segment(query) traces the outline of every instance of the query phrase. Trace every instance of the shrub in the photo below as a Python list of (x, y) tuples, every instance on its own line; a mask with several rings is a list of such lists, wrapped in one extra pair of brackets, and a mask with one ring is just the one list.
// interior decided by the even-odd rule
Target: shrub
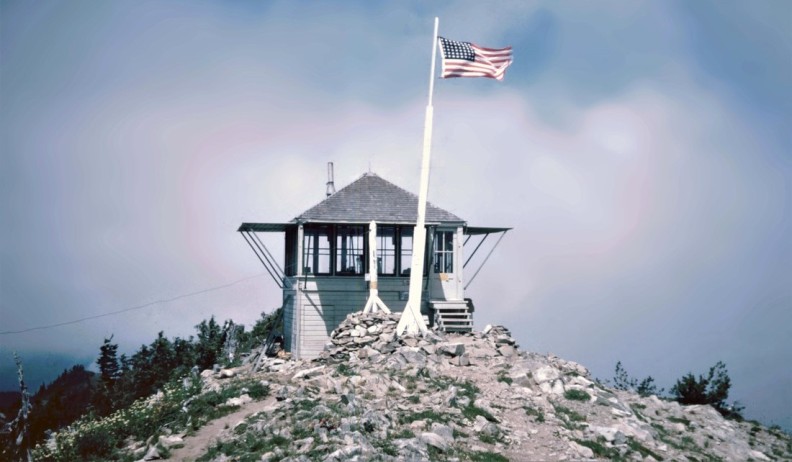
[(661, 395), (664, 391), (662, 388), (658, 389), (652, 376), (648, 376), (639, 382), (638, 380), (629, 376), (620, 361), (618, 361), (615, 367), (615, 371), (613, 379), (613, 385), (615, 389), (626, 391), (634, 391), (644, 398), (651, 395)]
[(591, 397), (587, 392), (582, 390), (576, 389), (569, 389), (565, 391), (564, 395), (566, 399), (580, 401), (588, 401)]
[(499, 454), (490, 452), (473, 452), (468, 455), (472, 462), (508, 462), (509, 459)]
[(510, 385), (513, 383), (513, 378), (509, 377), (507, 372), (505, 371), (499, 371), (497, 375), (497, 381), (500, 382)]
[(525, 406), (527, 407), (524, 407), (525, 410), (527, 415), (535, 417), (536, 421), (540, 423), (544, 422), (545, 420), (544, 414), (541, 410), (529, 407)]
[(58, 461), (88, 460), (98, 458), (103, 460), (114, 459), (113, 454), (126, 438), (132, 436), (139, 440), (144, 440), (156, 435), (165, 424), (173, 429), (187, 426), (188, 421), (192, 429), (196, 429), (204, 422), (231, 412), (233, 408), (221, 405), (230, 397), (238, 396), (243, 388), (255, 390), (254, 394), (261, 398), (267, 396), (269, 389), (256, 382), (242, 382), (233, 384), (218, 391), (211, 391), (201, 395), (199, 382), (187, 388), (183, 387), (180, 381), (172, 381), (164, 386), (161, 394), (137, 400), (128, 407), (114, 412), (106, 417), (98, 419), (91, 415), (85, 416), (55, 434), (55, 450), (51, 452), (46, 446), (40, 445), (34, 449), (34, 459)]
[(725, 364), (719, 360), (709, 371), (706, 377), (701, 374), (697, 379), (691, 372), (680, 378), (671, 389), (671, 393), (675, 400), (684, 405), (699, 404), (710, 404), (725, 417), (740, 419), (743, 407), (735, 403), (729, 406), (726, 402), (731, 384)]

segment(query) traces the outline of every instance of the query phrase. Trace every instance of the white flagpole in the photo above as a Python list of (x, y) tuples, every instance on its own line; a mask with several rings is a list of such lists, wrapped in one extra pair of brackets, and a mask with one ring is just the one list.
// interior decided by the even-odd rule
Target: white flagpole
[(427, 326), (421, 314), (421, 304), (426, 236), (425, 221), (425, 216), (429, 182), (433, 113), (432, 103), (435, 74), (439, 18), (435, 17), (434, 32), (432, 42), (432, 54), (428, 102), (425, 113), (423, 148), (419, 195), (418, 200), (417, 220), (413, 236), (413, 251), (409, 287), (408, 300), (397, 327), (397, 334), (401, 335), (406, 332), (410, 334), (422, 333), (427, 331)]

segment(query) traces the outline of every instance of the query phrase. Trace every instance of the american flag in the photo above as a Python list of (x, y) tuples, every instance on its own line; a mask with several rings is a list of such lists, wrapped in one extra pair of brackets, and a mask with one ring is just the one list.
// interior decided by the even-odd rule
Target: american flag
[(512, 62), (512, 47), (498, 49), (484, 48), (468, 42), (454, 41), (439, 37), (439, 45), (442, 56), (442, 78), (459, 77), (487, 77), (502, 80), (506, 69)]

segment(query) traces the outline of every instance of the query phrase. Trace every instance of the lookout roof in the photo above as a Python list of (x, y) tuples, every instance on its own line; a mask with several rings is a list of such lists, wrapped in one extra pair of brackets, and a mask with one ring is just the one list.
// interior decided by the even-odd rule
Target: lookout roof
[[(415, 223), (417, 219), (418, 196), (372, 173), (366, 173), (358, 179), (295, 218), (292, 222), (340, 222), (367, 223), (373, 220), (379, 223)], [(427, 203), (426, 216), (426, 223), (464, 223), (463, 219), (447, 211)]]

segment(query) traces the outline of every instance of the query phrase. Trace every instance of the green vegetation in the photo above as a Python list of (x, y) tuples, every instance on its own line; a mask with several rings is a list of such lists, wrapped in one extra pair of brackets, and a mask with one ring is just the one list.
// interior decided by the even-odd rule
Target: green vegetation
[(390, 440), (384, 439), (377, 439), (373, 441), (373, 445), (379, 449), (381, 453), (394, 457), (398, 456), (398, 451), (396, 447)]
[(396, 433), (392, 434), (393, 438), (398, 439), (405, 439), (414, 438), (415, 436), (414, 432), (410, 429), (409, 428), (405, 428)]
[(586, 417), (562, 405), (553, 403), (555, 411), (562, 420), (565, 427), (573, 431), (578, 426), (578, 422), (586, 422)]
[(406, 414), (402, 416), (401, 421), (403, 423), (410, 423), (419, 420), (425, 420), (429, 422), (439, 422), (443, 423), (448, 422), (449, 419), (448, 415), (436, 412), (433, 410), (426, 410), (419, 412)]
[(684, 405), (699, 404), (710, 404), (725, 417), (741, 420), (743, 407), (736, 403), (729, 406), (726, 402), (731, 384), (725, 364), (719, 360), (709, 371), (706, 377), (701, 375), (697, 378), (690, 372), (677, 381), (670, 391), (675, 400)]
[[(169, 339), (160, 331), (155, 340), (147, 345), (142, 345), (132, 356), (118, 355), (119, 344), (113, 343), (113, 336), (103, 340), (96, 363), (99, 370), (98, 376), (79, 365), (65, 371), (49, 385), (41, 387), (32, 398), (33, 409), (30, 415), (30, 436), (34, 443), (42, 441), (46, 430), (57, 430), (75, 422), (82, 417), (95, 418), (107, 416), (163, 389), (167, 383), (187, 377), (194, 365), (201, 369), (211, 368), (216, 362), (226, 367), (234, 363), (221, 354), (230, 337), (235, 337), (236, 353), (249, 351), (251, 347), (261, 344), (278, 322), (279, 309), (269, 315), (263, 314), (248, 334), (243, 327), (228, 321), (220, 325), (213, 317), (196, 325), (196, 337)], [(257, 393), (264, 392), (254, 386), (248, 393), (253, 397)], [(0, 439), (0, 447), (5, 446), (4, 441)]]
[(479, 415), (491, 422), (497, 422), (497, 419), (488, 411), (474, 404), (480, 390), (475, 384), (469, 381), (465, 381), (456, 383), (460, 390), (457, 396), (468, 398), (469, 401), (466, 406), (460, 408), (464, 417), (472, 421)]
[(569, 389), (564, 392), (564, 397), (569, 400), (582, 401), (588, 401), (591, 397), (586, 391), (577, 389)]
[(217, 459), (221, 454), (231, 457), (235, 460), (248, 462), (259, 461), (260, 455), (278, 448), (287, 449), (290, 443), (289, 439), (277, 435), (266, 438), (248, 432), (243, 438), (227, 441), (218, 441), (197, 461), (209, 461)]
[(236, 408), (223, 405), (229, 398), (238, 396), (244, 391), (252, 392), (260, 399), (266, 397), (269, 392), (268, 388), (251, 381), (235, 383), (218, 391), (211, 391), (200, 395), (200, 385), (185, 387), (177, 380), (164, 385), (161, 395), (138, 400), (128, 407), (117, 411), (106, 417), (100, 418), (90, 415), (83, 417), (57, 433), (55, 451), (51, 452), (44, 446), (37, 446), (34, 451), (35, 460), (62, 461), (118, 458), (116, 452), (128, 436), (143, 441), (158, 435), (166, 424), (171, 430), (186, 429), (197, 429), (204, 423), (232, 412)]
[(491, 422), (498, 422), (496, 418), (490, 413), (484, 409), (476, 406), (472, 403), (468, 404), (468, 405), (461, 409), (464, 417), (472, 421), (479, 415), (483, 417), (487, 420)]
[(603, 437), (599, 437), (596, 441), (575, 439), (574, 441), (579, 444), (592, 450), (597, 457), (605, 458), (611, 460), (620, 460), (620, 456), (617, 450), (605, 446), (605, 440)]
[[(679, 379), (669, 391), (671, 398), (684, 405), (700, 404), (711, 405), (725, 417), (730, 419), (741, 420), (744, 407), (737, 403), (727, 404), (728, 395), (731, 383), (726, 366), (723, 362), (719, 361), (710, 368), (706, 376), (700, 374), (697, 379), (691, 372)], [(616, 364), (613, 380), (613, 387), (619, 390), (634, 391), (644, 397), (651, 395), (663, 396), (664, 389), (658, 389), (653, 378), (649, 376), (640, 381), (629, 376), (619, 360)]]
[(645, 422), (647, 420), (641, 411), (646, 408), (645, 407), (644, 405), (643, 409), (636, 404), (631, 404), (630, 407), (632, 411), (638, 419)]
[(142, 441), (159, 434), (164, 427), (194, 431), (208, 421), (234, 411), (223, 403), (246, 392), (252, 399), (261, 399), (269, 395), (269, 388), (256, 381), (236, 382), (220, 390), (200, 394), (200, 380), (190, 374), (193, 367), (207, 368), (218, 362), (232, 365), (229, 359), (221, 354), (233, 334), (238, 353), (246, 351), (239, 345), (255, 345), (261, 343), (266, 336), (264, 327), (273, 325), (275, 314), (262, 316), (249, 334), (229, 320), (222, 327), (212, 318), (197, 325), (197, 337), (168, 339), (162, 331), (150, 345), (142, 345), (133, 356), (117, 355), (119, 345), (112, 343), (112, 337), (104, 339), (96, 362), (99, 369), (98, 377), (78, 365), (66, 372), (47, 387), (42, 386), (34, 398), (34, 409), (31, 413), (31, 435), (34, 442), (40, 442), (46, 429), (57, 430), (54, 452), (41, 445), (35, 447), (35, 460), (89, 460), (118, 458), (117, 449), (130, 436)]
[(478, 451), (465, 454), (462, 454), (463, 457), (462, 460), (468, 460), (472, 462), (509, 462), (509, 459), (502, 455), (496, 453), (488, 452), (482, 452)]
[(545, 421), (545, 417), (543, 412), (541, 410), (532, 408), (527, 406), (524, 406), (527, 415), (532, 416), (535, 418), (536, 422), (537, 422), (541, 423)]
[(353, 368), (348, 365), (347, 363), (343, 362), (336, 367), (336, 371), (339, 375), (344, 376), (352, 376), (357, 375)]
[(639, 453), (644, 457), (650, 456), (657, 460), (662, 460), (661, 456), (642, 445), (639, 442), (632, 438), (629, 438), (627, 442), (628, 446), (630, 449)]
[(508, 372), (506, 371), (499, 371), (497, 375), (497, 381), (500, 382), (510, 385), (514, 382), (512, 378), (508, 376)]
[(667, 420), (674, 423), (680, 423), (685, 425), (686, 426), (690, 426), (691, 421), (685, 418), (680, 418), (673, 416), (668, 416)]
[(578, 422), (586, 421), (586, 417), (572, 410), (561, 405), (554, 404), (554, 408), (557, 414), (561, 416), (570, 421)]
[(615, 368), (615, 373), (613, 379), (613, 385), (616, 390), (634, 391), (644, 398), (651, 395), (661, 395), (664, 390), (657, 388), (653, 377), (648, 376), (639, 382), (637, 379), (630, 377), (622, 365), (621, 361), (617, 361)]

